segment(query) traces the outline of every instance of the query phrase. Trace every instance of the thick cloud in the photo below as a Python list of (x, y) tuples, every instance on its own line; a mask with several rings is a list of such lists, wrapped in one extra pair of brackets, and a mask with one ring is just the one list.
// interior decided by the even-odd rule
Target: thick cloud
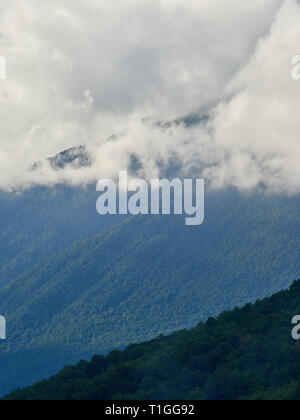
[(222, 186), (227, 183), (244, 188), (252, 188), (260, 184), (264, 184), (273, 191), (292, 193), (300, 193), (300, 123), (299, 114), (300, 82), (292, 79), (292, 57), (300, 52), (300, 5), (296, 1), (287, 0), (279, 11), (267, 37), (259, 42), (255, 52), (247, 64), (233, 79), (227, 90), (233, 94), (231, 100), (219, 104), (215, 111), (211, 127), (215, 148), (223, 152), (221, 157), (213, 168), (206, 171), (207, 176), (211, 176), (217, 185)]
[[(54, 0), (50, 3), (42, 0), (12, 0), (8, 3), (0, 0), (0, 51), (7, 59), (7, 80), (0, 84), (1, 119), (0, 160), (1, 169), (0, 188), (19, 188), (38, 183), (51, 185), (60, 182), (79, 184), (94, 181), (101, 177), (115, 176), (118, 171), (129, 166), (134, 153), (141, 165), (141, 175), (155, 177), (174, 160), (186, 173), (192, 170), (212, 180), (214, 186), (234, 185), (246, 189), (263, 184), (275, 191), (298, 192), (300, 188), (298, 157), (298, 136), (300, 125), (297, 111), (300, 83), (291, 78), (291, 58), (300, 53), (299, 5), (296, 0), (256, 0), (247, 3), (236, 0), (161, 0), (71, 0)], [(79, 170), (68, 168), (57, 172), (46, 162), (34, 171), (27, 170), (32, 164), (67, 148), (85, 143), (93, 158), (93, 165)], [(190, 113), (207, 114), (211, 116), (210, 121), (190, 128), (180, 125), (167, 128), (152, 121), (170, 121)]]

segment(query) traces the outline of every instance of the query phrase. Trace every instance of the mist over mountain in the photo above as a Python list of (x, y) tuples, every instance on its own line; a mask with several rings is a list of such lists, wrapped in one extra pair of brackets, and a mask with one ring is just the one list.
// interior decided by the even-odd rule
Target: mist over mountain
[(78, 147), (71, 148), (58, 154), (54, 157), (48, 159), (52, 167), (57, 170), (61, 170), (65, 168), (65, 167), (69, 165), (75, 168), (79, 169), (83, 167), (90, 166), (92, 163), (92, 157), (88, 153), (85, 146), (80, 146)]
[[(0, 315), (7, 319), (7, 341), (0, 341), (0, 395), (53, 375), (67, 364), (98, 354), (102, 354), (182, 329), (194, 327), (200, 321), (288, 288), (300, 275), (300, 142), (299, 96), (300, 92), (300, 0), (276, 0), (243, 2), (236, 0), (216, 0), (102, 0), (53, 0), (49, 2), (34, 0), (4, 2), (0, 0), (0, 54), (6, 65), (7, 77), (0, 81), (1, 128), (0, 151)], [(118, 179), (120, 171), (127, 171), (129, 178), (141, 178), (147, 181), (160, 178), (200, 178), (205, 180), (205, 223), (189, 229), (180, 216), (98, 216), (96, 184), (101, 179)], [(219, 386), (226, 397), (231, 393), (223, 387), (228, 376), (227, 366), (219, 384), (213, 372), (205, 372), (200, 386), (183, 390), (181, 396), (210, 397)], [(280, 370), (275, 392), (290, 381), (297, 381), (292, 375), (282, 378)], [(245, 394), (233, 384), (232, 393), (237, 397), (254, 397), (255, 391)], [(273, 363), (271, 368), (262, 370), (276, 379), (279, 364)], [(192, 366), (205, 369), (205, 356), (191, 361)], [(259, 395), (275, 391), (262, 380), (265, 388), (257, 391)], [(181, 370), (175, 382), (186, 374), (190, 380), (190, 368)], [(227, 341), (218, 354), (221, 360), (228, 349)], [(132, 392), (145, 395), (137, 385)], [(184, 351), (182, 355), (190, 363), (190, 355)], [(165, 384), (159, 384), (163, 396)], [(122, 388), (116, 394), (127, 395)], [(235, 338), (229, 344), (241, 343)]]
[[(139, 175), (147, 180), (161, 175), (161, 169), (176, 159), (185, 174), (192, 172), (212, 183), (215, 188), (233, 186), (242, 190), (251, 190), (263, 185), (270, 191), (296, 195), (300, 192), (298, 156), (299, 152), (298, 134), (300, 130), (297, 110), (300, 84), (292, 78), (292, 58), (299, 53), (300, 35), (299, 24), (300, 6), (298, 0), (255, 0), (248, 4), (227, 0), (224, 11), (220, 11), (218, 0), (191, 0), (184, 5), (180, 0), (136, 1), (96, 2), (89, 0), (83, 5), (76, 1), (71, 8), (68, 2), (55, 0), (48, 7), (35, 0), (30, 0), (19, 9), (14, 0), (8, 6), (3, 4), (0, 22), (3, 34), (1, 50), (9, 65), (9, 75), (0, 90), (0, 103), (4, 106), (1, 126), (0, 159), (1, 169), (0, 188), (6, 190), (25, 189), (33, 186), (86, 185), (102, 178), (116, 178), (119, 170), (129, 168), (132, 156), (136, 156), (140, 163)], [(78, 169), (78, 164), (57, 166), (44, 158), (83, 144), (93, 162)], [(209, 114), (209, 119), (191, 127), (184, 124), (156, 125), (155, 121), (170, 122), (190, 113), (198, 116)], [(27, 167), (42, 160), (42, 164), (32, 172)]]

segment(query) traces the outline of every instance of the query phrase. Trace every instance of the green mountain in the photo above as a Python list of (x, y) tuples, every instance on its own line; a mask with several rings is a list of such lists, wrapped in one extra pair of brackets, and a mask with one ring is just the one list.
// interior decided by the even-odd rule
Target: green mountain
[(106, 357), (95, 355), (90, 363), (82, 361), (75, 367), (67, 367), (56, 376), (24, 390), (18, 390), (6, 398), (10, 400), (141, 400), (171, 400), (175, 399), (220, 400), (300, 400), (300, 342), (293, 341), (291, 334), (292, 328), (291, 321), (295, 314), (300, 314), (300, 280), (287, 291), (281, 292), (272, 297), (230, 312), (224, 312), (216, 319), (210, 319), (205, 323), (200, 323), (194, 330), (186, 330), (142, 344), (132, 345), (122, 352), (114, 351)]
[[(53, 374), (68, 363), (74, 363), (81, 358), (88, 358), (97, 353), (105, 354), (116, 348), (121, 349), (131, 343), (140, 342), (185, 328), (193, 328), (197, 323), (226, 310), (268, 296), (290, 285), (291, 280), (300, 276), (300, 262), (298, 252), (300, 248), (300, 197), (287, 200), (279, 197), (268, 197), (260, 193), (245, 198), (234, 191), (208, 193), (206, 199), (206, 219), (203, 226), (188, 228), (181, 217), (152, 217), (142, 216), (128, 219), (108, 229), (103, 229), (104, 218), (97, 216), (101, 221), (99, 227), (95, 226), (94, 231), (99, 233), (93, 236), (83, 229), (87, 238), (79, 238), (65, 250), (63, 245), (54, 252), (55, 242), (50, 234), (51, 252), (34, 265), (32, 260), (24, 274), (0, 287), (0, 313), (7, 318), (8, 340), (0, 343), (0, 391), (2, 395), (14, 389), (28, 385)], [(63, 221), (56, 226), (55, 233), (62, 241), (67, 233), (63, 228)], [(77, 221), (88, 213), (80, 212), (81, 207), (77, 207)], [(45, 228), (41, 229), (41, 236), (35, 236), (40, 242)], [(91, 201), (92, 208), (95, 213), (95, 201)], [(37, 241), (35, 249), (42, 243)], [(63, 234), (58, 231), (61, 225)]]
[(0, 286), (5, 285), (29, 269), (70, 246), (76, 241), (83, 240), (100, 231), (121, 222), (125, 218), (117, 216), (100, 218), (95, 211), (95, 205), (97, 194), (94, 187), (82, 189), (58, 186), (51, 188), (34, 188), (18, 193), (14, 192), (8, 193), (0, 191)]

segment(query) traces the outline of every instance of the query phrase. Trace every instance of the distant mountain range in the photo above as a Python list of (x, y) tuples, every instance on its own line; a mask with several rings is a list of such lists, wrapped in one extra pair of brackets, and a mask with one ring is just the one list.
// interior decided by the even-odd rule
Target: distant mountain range
[(293, 341), (291, 334), (291, 320), (295, 314), (300, 314), (300, 282), (298, 281), (287, 291), (279, 293), (270, 298), (231, 312), (224, 312), (217, 320), (209, 319), (205, 324), (201, 323), (191, 331), (186, 330), (139, 345), (132, 345), (122, 352), (114, 351), (106, 357), (95, 355), (90, 363), (82, 361), (75, 367), (67, 367), (54, 377), (22, 391), (17, 391), (8, 396), (7, 400), (200, 400), (300, 400), (300, 363), (299, 342)]
[(0, 259), (1, 267), (0, 314), (7, 317), (8, 341), (0, 343), (0, 391), (2, 395), (19, 387), (23, 387), (55, 373), (67, 363), (74, 363), (81, 358), (88, 358), (97, 353), (103, 353), (178, 330), (195, 326), (199, 322), (228, 309), (268, 296), (290, 285), (293, 279), (300, 277), (300, 198), (269, 197), (263, 194), (243, 196), (233, 190), (213, 193), (208, 191), (206, 198), (206, 219), (204, 225), (196, 228), (187, 228), (179, 216), (121, 218), (116, 216), (100, 217), (96, 212), (95, 206), (97, 195), (93, 188), (85, 190), (59, 187), (52, 189), (40, 188), (28, 191), (20, 195), (2, 193), (0, 197)]
[[(53, 156), (46, 159), (46, 160), (54, 170), (62, 170), (68, 168), (77, 169), (81, 169), (92, 165), (94, 159), (92, 155), (88, 150), (87, 145), (80, 145), (78, 146), (71, 147)], [(194, 126), (205, 123), (210, 119), (209, 114), (204, 114), (200, 116), (196, 114), (190, 114), (190, 115), (177, 119), (171, 122), (153, 122), (150, 120), (145, 119), (144, 122), (148, 122), (150, 124), (164, 128), (168, 128), (172, 125), (178, 125), (183, 124), (187, 127)], [(135, 155), (131, 155), (131, 164), (128, 170), (133, 173), (140, 168)], [(33, 164), (31, 168), (32, 170), (36, 170), (44, 163), (41, 161)], [(117, 138), (114, 134), (106, 140), (111, 142)], [(172, 172), (172, 164), (168, 170)]]
[(55, 169), (63, 169), (68, 165), (78, 169), (83, 167), (90, 166), (92, 162), (92, 156), (88, 152), (85, 146), (81, 146), (77, 147), (71, 148), (60, 153), (54, 157), (48, 159), (51, 165)]

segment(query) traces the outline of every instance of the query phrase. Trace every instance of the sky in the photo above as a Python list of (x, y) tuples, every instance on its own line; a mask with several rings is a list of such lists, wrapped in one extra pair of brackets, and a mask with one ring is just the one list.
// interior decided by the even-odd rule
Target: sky
[[(160, 176), (165, 168), (176, 162), (185, 176), (192, 173), (209, 181), (213, 188), (232, 186), (247, 191), (261, 186), (274, 193), (295, 194), (300, 193), (300, 114), (299, 109), (300, 81), (292, 78), (292, 57), (300, 54), (300, 3), (296, 0), (253, 0), (249, 2), (234, 0), (83, 0), (12, 0), (8, 3), (0, 0), (0, 52), (7, 60), (7, 78), (0, 81), (0, 168), (0, 189), (11, 190), (61, 183), (84, 185), (103, 178), (116, 177), (119, 172), (129, 167), (133, 154), (140, 163), (139, 176), (150, 179)], [(68, 148), (85, 144), (93, 159), (92, 166), (79, 169), (53, 170), (46, 159)], [(183, 124), (164, 124), (190, 114), (210, 117), (197, 126), (187, 127)], [(32, 163), (42, 162), (33, 172)]]

